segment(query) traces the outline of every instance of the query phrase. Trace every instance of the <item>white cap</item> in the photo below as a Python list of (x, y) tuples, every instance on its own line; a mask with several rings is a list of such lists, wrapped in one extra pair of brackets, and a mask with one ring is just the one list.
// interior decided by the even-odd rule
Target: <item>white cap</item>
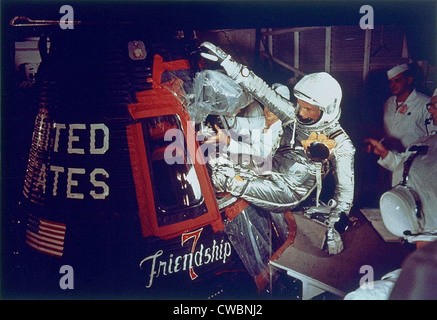
[(400, 64), (402, 65), (397, 65), (391, 69), (387, 71), (387, 76), (389, 80), (393, 78), (401, 73), (406, 71), (409, 69), (407, 65), (408, 64)]
[(436, 88), (432, 96), (432, 97), (437, 96), (437, 90)]

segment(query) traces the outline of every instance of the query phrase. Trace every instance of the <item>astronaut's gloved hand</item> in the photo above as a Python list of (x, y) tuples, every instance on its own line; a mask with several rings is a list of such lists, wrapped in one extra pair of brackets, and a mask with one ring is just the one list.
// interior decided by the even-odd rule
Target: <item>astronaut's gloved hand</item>
[(211, 181), (215, 192), (217, 193), (226, 192), (228, 181), (231, 178), (235, 176), (235, 170), (232, 164), (229, 160), (224, 157), (219, 157), (215, 158), (211, 158), (208, 162), (208, 166), (209, 168)]
[(247, 77), (250, 72), (248, 68), (237, 62), (228, 54), (223, 50), (219, 47), (209, 42), (204, 42), (199, 47), (207, 52), (201, 52), (201, 56), (209, 60), (219, 62), (220, 64), (231, 78), (235, 80), (240, 74), (240, 73)]
[(213, 188), (216, 193), (219, 193), (226, 192), (227, 183), (229, 178), (229, 176), (228, 176), (221, 171), (217, 170), (213, 170), (210, 175)]
[(225, 170), (213, 170), (210, 174), (213, 188), (216, 193), (228, 192), (235, 196), (240, 196), (250, 180), (242, 177), (242, 175), (233, 173), (233, 170), (229, 170), (229, 168), (222, 168)]
[(228, 55), (225, 51), (220, 48), (209, 42), (205, 41), (199, 46), (205, 51), (201, 52), (201, 56), (209, 60), (221, 63), (228, 57)]
[(344, 247), (343, 248), (343, 243), (341, 237), (341, 236), (334, 228), (330, 227), (329, 227), (326, 233), (325, 238), (325, 243), (327, 248), (330, 255), (334, 255), (339, 253), (343, 251)]

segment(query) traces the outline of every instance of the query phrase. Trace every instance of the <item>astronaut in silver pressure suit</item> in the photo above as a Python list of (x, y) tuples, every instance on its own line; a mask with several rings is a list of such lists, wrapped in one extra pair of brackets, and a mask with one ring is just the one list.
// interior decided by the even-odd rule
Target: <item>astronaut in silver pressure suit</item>
[[(272, 212), (283, 212), (293, 209), (309, 196), (309, 194), (321, 184), (320, 179), (321, 163), (329, 159), (336, 181), (334, 200), (330, 201), (329, 212), (335, 220), (342, 211), (348, 215), (353, 204), (354, 190), (354, 159), (355, 149), (350, 139), (339, 123), (342, 92), (341, 88), (337, 81), (327, 73), (323, 72), (306, 75), (294, 87), (294, 94), (297, 99), (296, 105), (281, 96), (245, 66), (233, 60), (231, 56), (218, 47), (209, 42), (205, 42), (200, 45), (204, 51), (201, 55), (207, 59), (219, 62), (229, 76), (245, 90), (277, 116), (282, 121), (283, 131), (279, 148), (272, 157), (271, 170), (264, 175), (259, 176), (241, 175), (237, 172), (231, 172), (225, 173), (220, 170), (212, 170), (212, 180), (215, 188), (242, 198), (262, 208)], [(309, 145), (326, 145), (329, 150), (325, 160), (311, 158)]]

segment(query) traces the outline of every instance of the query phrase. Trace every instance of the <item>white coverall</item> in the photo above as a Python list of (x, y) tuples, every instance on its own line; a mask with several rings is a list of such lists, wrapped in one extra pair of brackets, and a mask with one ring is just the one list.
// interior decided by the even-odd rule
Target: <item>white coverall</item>
[[(399, 139), (403, 146), (406, 148), (421, 137), (427, 135), (425, 123), (426, 119), (429, 118), (429, 113), (427, 112), (426, 105), (431, 99), (427, 96), (418, 92), (414, 89), (406, 100), (397, 107), (396, 96), (392, 96), (388, 98), (384, 105), (384, 128), (387, 135)], [(429, 126), (435, 129), (435, 125), (431, 124)]]
[[(420, 139), (411, 145), (425, 145), (429, 146), (426, 155), (419, 155), (414, 159), (409, 172), (407, 181), (407, 185), (419, 194), (425, 219), (424, 232), (432, 232), (437, 230), (437, 167), (437, 135), (428, 135)], [(378, 163), (385, 168), (393, 172), (392, 177), (392, 187), (403, 181), (403, 174), (404, 170), (403, 163), (413, 153), (407, 150), (405, 153), (398, 153), (390, 151), (384, 159), (379, 158)], [(428, 241), (429, 236), (423, 235), (419, 236), (411, 236), (416, 241), (421, 240)]]
[(227, 149), (228, 152), (236, 154), (243, 154), (254, 155), (259, 157), (266, 158), (279, 147), (280, 137), (282, 134), (282, 122), (279, 120), (274, 123), (265, 131), (265, 116), (259, 116), (257, 117), (252, 117), (248, 118), (244, 117), (236, 117), (227, 121), (231, 129), (238, 133), (238, 136), (242, 137), (244, 141), (238, 141), (235, 139), (231, 139)]
[[(365, 287), (361, 287), (345, 296), (344, 300), (386, 300), (390, 298), (397, 299), (417, 299), (435, 297), (435, 284), (437, 280), (432, 272), (435, 268), (436, 255), (435, 251), (437, 247), (436, 236), (430, 235), (414, 235), (406, 237), (408, 241), (429, 241), (435, 243), (431, 245), (426, 245), (407, 258), (400, 269), (390, 272), (381, 279), (370, 284)], [(424, 232), (437, 230), (437, 190), (437, 135), (427, 135), (411, 145), (425, 145), (429, 147), (426, 155), (418, 155), (414, 160), (408, 173), (407, 185), (419, 194), (425, 218)], [(379, 159), (378, 163), (386, 169), (393, 171), (392, 186), (396, 185), (403, 181), (404, 161), (412, 154), (411, 150), (400, 154), (390, 151), (384, 159)]]

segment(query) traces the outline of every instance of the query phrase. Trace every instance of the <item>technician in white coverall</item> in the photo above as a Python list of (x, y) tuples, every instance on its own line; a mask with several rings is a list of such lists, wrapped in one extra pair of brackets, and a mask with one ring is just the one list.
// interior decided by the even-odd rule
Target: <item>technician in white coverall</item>
[[(394, 188), (383, 194), (380, 200), (381, 214), (385, 225), (390, 232), (416, 245), (420, 251), (407, 258), (400, 269), (390, 272), (379, 280), (361, 287), (345, 296), (345, 300), (385, 300), (390, 298), (393, 292), (393, 299), (435, 299), (437, 295), (436, 285), (437, 281), (435, 270), (436, 261), (437, 221), (437, 161), (437, 134), (431, 134), (419, 139), (408, 147), (406, 152), (398, 153), (387, 150), (381, 143), (374, 139), (366, 139), (368, 151), (380, 156), (378, 163), (393, 172), (392, 184)], [(426, 105), (432, 118), (433, 124), (437, 126), (437, 91), (436, 89), (430, 103)], [(428, 247), (430, 243), (433, 243), (428, 259), (424, 258), (426, 251), (422, 251), (422, 247)], [(405, 174), (408, 179), (403, 179)]]
[(326, 150), (331, 149), (326, 156), (330, 160), (336, 179), (336, 184), (331, 211), (332, 215), (338, 217), (341, 212), (348, 214), (353, 203), (354, 191), (354, 159), (355, 149), (350, 139), (339, 123), (342, 92), (341, 88), (337, 81), (325, 72), (311, 74), (304, 77), (294, 86), (294, 94), (298, 101), (297, 105), (284, 98), (269, 86), (245, 66), (233, 60), (231, 56), (208, 41), (200, 45), (209, 51), (201, 56), (214, 61), (218, 61), (230, 77), (257, 100), (275, 114), (282, 122), (284, 132), (278, 149), (272, 159), (272, 170), (266, 176), (242, 176), (235, 172), (225, 172), (217, 168), (212, 170), (212, 181), (217, 190), (229, 192), (233, 195), (240, 197), (266, 210), (274, 212), (283, 212), (293, 209), (311, 193), (317, 186), (320, 162), (309, 160), (303, 145), (325, 145)]
[(421, 93), (417, 92), (413, 85), (413, 77), (408, 74), (409, 68), (405, 63), (394, 67), (387, 71), (387, 75), (392, 96), (388, 98), (384, 105), (384, 126), (385, 132), (388, 136), (399, 140), (404, 148), (408, 147), (412, 143), (421, 137), (429, 134), (426, 130), (425, 122), (428, 116), (425, 106), (429, 101), (429, 97)]
[[(419, 224), (414, 227), (417, 230), (410, 230), (412, 234), (403, 234), (403, 231), (409, 229), (405, 227), (399, 235), (404, 236), (408, 241), (415, 242), (427, 237), (422, 233), (437, 231), (437, 160), (437, 136), (433, 130), (433, 134), (427, 135), (419, 139), (408, 147), (406, 152), (400, 153), (393, 152), (386, 149), (383, 144), (373, 139), (365, 139), (364, 141), (368, 143), (367, 150), (379, 156), (378, 164), (393, 172), (392, 177), (392, 186), (394, 187), (403, 182), (405, 173), (408, 173), (405, 185), (413, 189), (419, 195), (421, 204), (420, 208), (423, 213), (424, 217), (421, 222), (421, 230), (418, 230)], [(431, 116), (434, 125), (437, 125), (437, 89), (436, 89), (430, 102), (427, 106), (428, 112)], [(382, 196), (381, 205), (396, 198)], [(396, 218), (394, 222), (389, 221), (390, 227), (396, 222), (396, 226), (401, 225), (401, 219)], [(411, 164), (405, 164), (410, 157)], [(418, 155), (413, 159), (411, 156)], [(396, 234), (395, 228), (392, 233)], [(382, 212), (384, 218), (384, 212)], [(421, 234), (415, 235), (417, 233)]]

